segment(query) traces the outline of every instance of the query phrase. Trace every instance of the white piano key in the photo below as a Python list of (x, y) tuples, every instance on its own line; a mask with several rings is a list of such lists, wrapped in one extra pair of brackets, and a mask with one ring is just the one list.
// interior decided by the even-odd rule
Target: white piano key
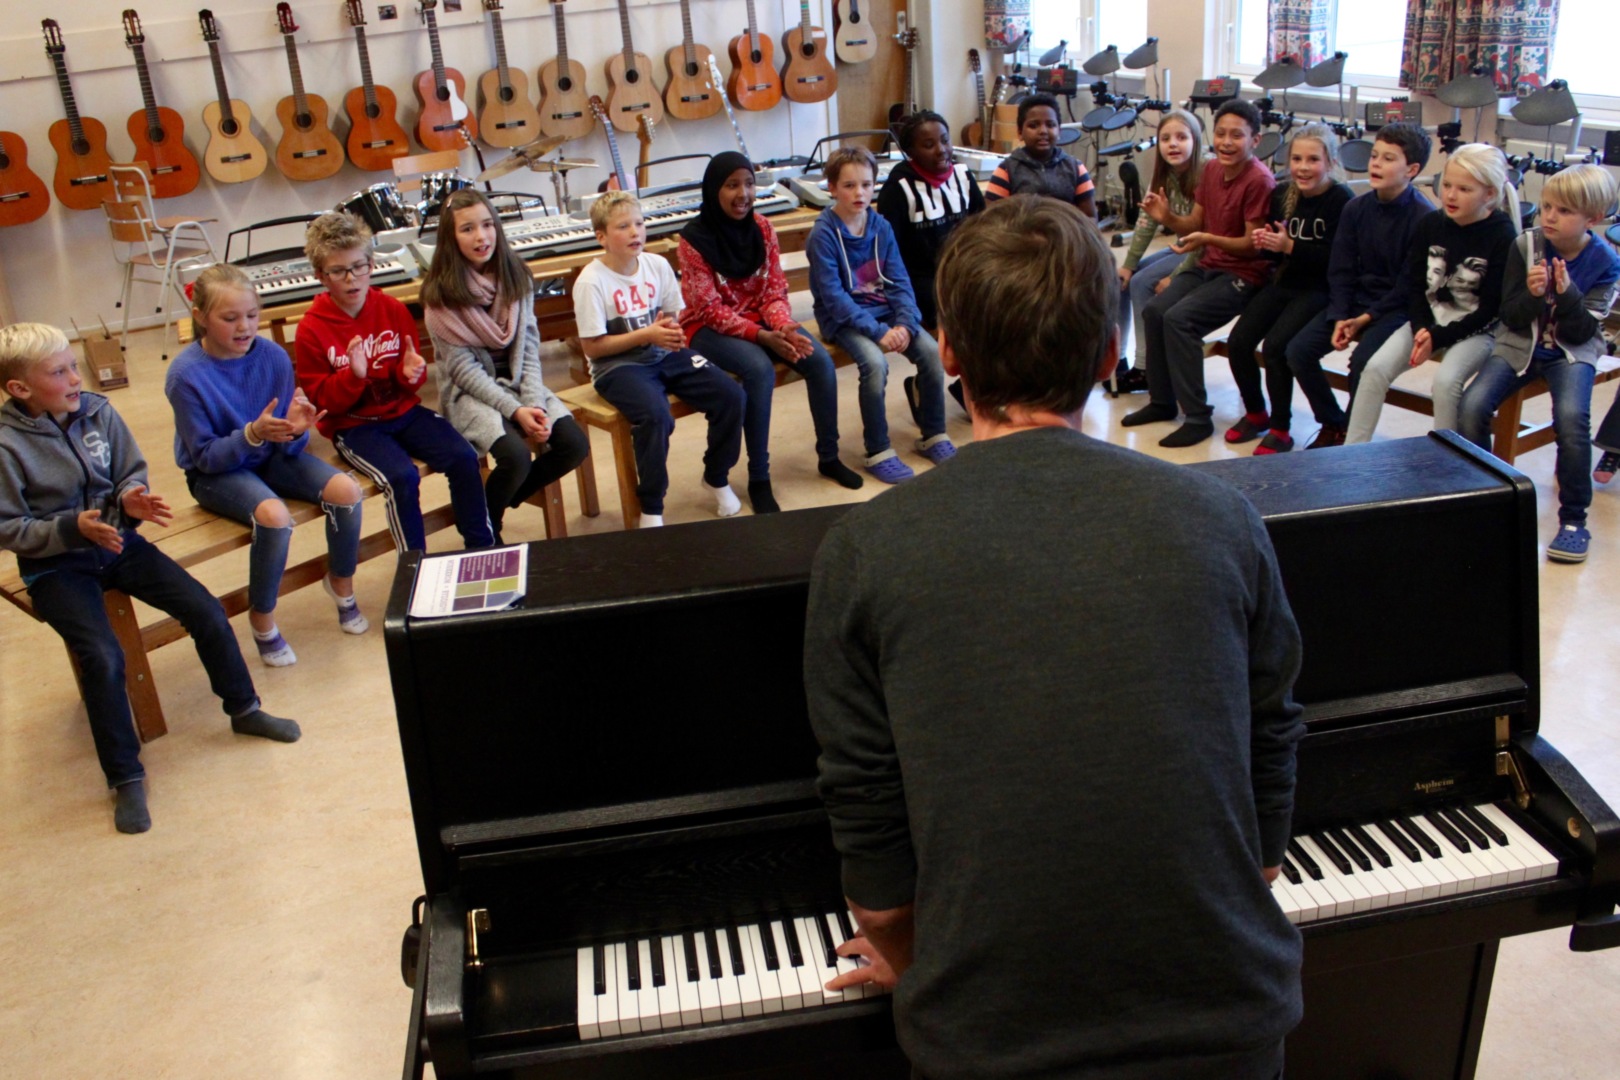
[(650, 945), (648, 939), (642, 938), (628, 943), (628, 948), (633, 948), (637, 950), (640, 973), (641, 987), (637, 994), (641, 1030), (645, 1032), (660, 1030), (662, 1026), (660, 1001), (657, 990), (653, 982)]
[(1299, 836), (1297, 841), (1317, 862), (1323, 874), (1324, 881), (1341, 896), (1348, 898), (1348, 908), (1341, 906), (1338, 911), (1340, 915), (1368, 911), (1371, 907), (1370, 896), (1365, 887), (1351, 874), (1344, 874), (1321, 847), (1309, 836)]
[(782, 993), (776, 971), (769, 969), (761, 935), (769, 931), (764, 924), (750, 924), (742, 928), (745, 946), (748, 950), (750, 969), (754, 974), (760, 988), (762, 1012), (767, 1015), (783, 1011)]
[(1325, 913), (1323, 917), (1332, 917), (1351, 914), (1355, 911), (1355, 897), (1339, 878), (1330, 862), (1320, 850), (1304, 836), (1294, 837), (1301, 849), (1316, 862), (1322, 876), (1318, 878), (1312, 877), (1305, 868), (1301, 866), (1302, 878), (1318, 895), (1327, 895), (1331, 908), (1331, 913)]
[(735, 981), (743, 1016), (761, 1016), (764, 1010), (759, 981), (743, 927), (739, 926), (735, 932), (742, 951), (742, 970), (737, 970), (730, 946), (729, 933), (721, 938), (722, 961), (727, 972)]
[[(728, 948), (723, 927), (705, 933), (705, 938), (712, 936), (715, 945), (721, 973), (715, 981), (719, 993), (722, 1019), (738, 1019), (743, 1015), (738, 981), (730, 966)], [(705, 950), (703, 957), (705, 971), (712, 976), (709, 954)]]
[[(1462, 876), (1455, 865), (1445, 858), (1445, 849), (1441, 848), (1441, 856), (1436, 858), (1419, 843), (1423, 866), (1430, 871), (1439, 884), (1441, 897), (1457, 895)], [(1436, 834), (1412, 817), (1405, 818), (1423, 834), (1428, 836), (1431, 842), (1444, 843)]]
[(1540, 880), (1557, 876), (1558, 870), (1558, 857), (1526, 832), (1504, 811), (1491, 803), (1478, 808), (1487, 818), (1495, 823), (1509, 838), (1510, 846), (1523, 856), (1527, 863), (1527, 880)]
[(712, 973), (704, 933), (700, 931), (694, 933), (697, 949), (698, 990), (701, 1007), (702, 1023), (712, 1023), (720, 1021), (724, 1016), (720, 986), (721, 980), (715, 978)]
[(614, 964), (616, 975), (612, 985), (616, 988), (619, 1018), (620, 1034), (638, 1034), (641, 1030), (639, 994), (629, 988), (628, 975), (629, 977), (626, 942), (617, 942), (612, 947), (614, 951)]
[(1270, 885), (1272, 897), (1285, 916), (1291, 922), (1296, 924), (1300, 922), (1301, 908), (1299, 901), (1286, 876), (1280, 874)]
[(837, 966), (828, 966), (820, 933), (814, 925), (815, 915), (798, 919), (800, 939), (806, 965), (814, 975), (823, 1003), (834, 1003), (853, 999), (853, 995), (848, 997), (840, 991), (830, 991), (825, 988), (827, 983), (838, 975)]
[(672, 1030), (682, 1026), (682, 1008), (678, 987), (684, 975), (684, 961), (678, 957), (678, 939), (664, 935), (656, 944), (662, 955), (665, 974), (664, 986), (657, 987), (659, 1020), (662, 1030)]
[(610, 943), (603, 946), (606, 993), (597, 998), (598, 1024), (603, 1037), (616, 1036), (622, 1033), (619, 1009), (619, 997), (617, 989), (617, 952)]
[(1469, 850), (1462, 851), (1431, 822), (1424, 819), (1423, 824), (1427, 831), (1441, 842), (1444, 860), (1459, 875), (1459, 893), (1475, 892), (1490, 887), (1496, 874), (1496, 862), (1488, 860), (1464, 838)]
[[(1493, 838), (1490, 842), (1490, 848), (1497, 860), (1508, 869), (1508, 884), (1518, 884), (1526, 880), (1530, 871), (1530, 862), (1526, 853), (1513, 843), (1510, 836), (1508, 846), (1499, 846)], [(1477, 806), (1473, 808), (1484, 816), (1482, 807)]]
[[(828, 926), (835, 946), (841, 946), (846, 940), (835, 914), (829, 914), (822, 917)], [(846, 999), (863, 998), (870, 992), (875, 997), (880, 989), (862, 984), (846, 988), (843, 992)], [(840, 975), (852, 972), (863, 966), (863, 962), (857, 958), (840, 956), (837, 960), (837, 970)]]
[[(1341, 913), (1340, 908), (1341, 898), (1327, 886), (1326, 882), (1312, 877), (1303, 866), (1299, 866), (1301, 881), (1299, 886), (1314, 903), (1316, 907), (1316, 919), (1331, 918)], [(1344, 913), (1348, 913), (1347, 906)]]
[(577, 1028), (581, 1041), (600, 1038), (601, 1030), (597, 1020), (597, 998), (595, 991), (594, 951), (591, 946), (578, 948), (576, 961), (577, 973), (576, 1006), (577, 1010)]
[(676, 965), (671, 975), (676, 985), (680, 1006), (680, 1021), (682, 1027), (693, 1027), (703, 1023), (702, 1002), (698, 982), (689, 979), (689, 973), (685, 951), (684, 936), (676, 935), (671, 938), (676, 959)]
[(806, 1006), (804, 994), (805, 982), (800, 973), (800, 969), (793, 966), (787, 945), (782, 922), (778, 920), (772, 920), (769, 927), (780, 963), (778, 974), (784, 1010), (796, 1010)]

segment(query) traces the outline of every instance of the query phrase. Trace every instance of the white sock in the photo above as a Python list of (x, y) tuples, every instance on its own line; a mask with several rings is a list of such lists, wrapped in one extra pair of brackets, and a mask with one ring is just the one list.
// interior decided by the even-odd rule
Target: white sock
[(282, 636), (277, 626), (273, 625), (266, 631), (253, 630), (254, 639), (261, 661), (268, 666), (277, 667), (291, 666), (296, 663), (296, 654)]
[(640, 515), (638, 527), (642, 529), (660, 527), (664, 525), (663, 515), (659, 514), (649, 514), (644, 512)]
[(703, 487), (715, 496), (716, 502), (716, 514), (721, 518), (733, 516), (739, 513), (741, 508), (741, 502), (728, 483), (717, 488), (703, 481)]

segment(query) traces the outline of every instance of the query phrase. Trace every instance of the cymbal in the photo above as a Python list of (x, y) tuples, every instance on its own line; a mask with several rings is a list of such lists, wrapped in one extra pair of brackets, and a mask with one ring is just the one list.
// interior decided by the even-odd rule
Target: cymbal
[(1158, 63), (1158, 53), (1157, 46), (1159, 41), (1158, 37), (1149, 37), (1146, 42), (1129, 53), (1121, 63), (1124, 68), (1134, 70), (1153, 66)]
[(1342, 81), (1345, 62), (1349, 54), (1338, 50), (1331, 57), (1312, 66), (1305, 72), (1305, 82), (1310, 86), (1319, 88), (1339, 85)]
[(1498, 99), (1498, 93), (1494, 79), (1482, 71), (1475, 71), (1454, 78), (1438, 88), (1435, 95), (1443, 104), (1456, 108), (1474, 108), (1494, 106)]
[(1082, 69), (1086, 74), (1097, 76), (1105, 76), (1113, 73), (1121, 67), (1117, 46), (1110, 45), (1105, 49), (1100, 51), (1084, 62)]
[(563, 145), (568, 139), (563, 136), (546, 136), (515, 148), (513, 152), (530, 157), (541, 157)]
[(1550, 126), (1565, 123), (1580, 115), (1580, 110), (1564, 80), (1554, 80), (1545, 87), (1536, 91), (1526, 98), (1514, 104), (1509, 111), (1516, 120), (1531, 126)]
[(565, 172), (575, 168), (588, 167), (595, 167), (597, 163), (590, 159), (553, 161), (527, 157), (515, 151), (511, 155), (499, 161), (482, 172), (475, 179), (479, 182), (489, 181), (519, 170), (525, 168), (535, 172)]
[(1299, 85), (1305, 81), (1306, 70), (1291, 57), (1286, 57), (1271, 64), (1256, 76), (1254, 80), (1256, 86), (1265, 91), (1285, 90)]

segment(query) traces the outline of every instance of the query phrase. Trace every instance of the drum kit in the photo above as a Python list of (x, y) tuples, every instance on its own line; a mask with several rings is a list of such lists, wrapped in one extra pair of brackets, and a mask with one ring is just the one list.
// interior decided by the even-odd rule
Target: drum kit
[[(1128, 225), (1134, 225), (1137, 205), (1141, 196), (1140, 178), (1131, 157), (1136, 150), (1152, 148), (1153, 140), (1137, 145), (1135, 126), (1147, 110), (1169, 110), (1171, 102), (1144, 97), (1135, 101), (1127, 94), (1117, 94), (1107, 80), (1121, 70), (1154, 69), (1153, 82), (1156, 92), (1159, 87), (1157, 37), (1152, 37), (1122, 58), (1116, 46), (1110, 45), (1084, 62), (1081, 69), (1098, 80), (1090, 85), (1095, 107), (1082, 116), (1073, 137), (1089, 136), (1094, 150), (1094, 177), (1100, 214), (1106, 223), (1107, 209), (1118, 199)], [(1114, 182), (1109, 173), (1110, 158), (1121, 157), (1118, 182)], [(1105, 145), (1106, 136), (1115, 137)]]

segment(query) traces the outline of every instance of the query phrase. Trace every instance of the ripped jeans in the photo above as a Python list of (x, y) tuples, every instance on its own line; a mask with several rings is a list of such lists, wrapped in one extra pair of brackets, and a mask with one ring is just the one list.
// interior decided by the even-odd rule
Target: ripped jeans
[(306, 453), (291, 454), (275, 453), (258, 468), (211, 474), (187, 470), (187, 484), (198, 504), (215, 513), (252, 526), (253, 536), (250, 552), (249, 597), (251, 610), (267, 614), (275, 609), (291, 540), (292, 527), (269, 527), (255, 521), (254, 513), (260, 502), (281, 497), (320, 504), (325, 514), (330, 576), (337, 578), (351, 577), (356, 569), (361, 531), (361, 505), (357, 502), (351, 505), (330, 504), (321, 497), (325, 486), (339, 470)]

